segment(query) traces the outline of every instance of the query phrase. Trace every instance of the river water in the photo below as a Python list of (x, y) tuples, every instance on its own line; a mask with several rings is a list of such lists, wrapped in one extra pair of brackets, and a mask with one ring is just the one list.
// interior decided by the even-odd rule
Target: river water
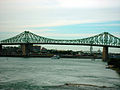
[[(119, 90), (120, 88), (120, 78), (118, 74), (113, 70), (109, 69), (107, 69), (104, 67), (108, 64), (99, 59), (95, 59), (97, 60), (93, 61), (90, 59), (71, 59), (63, 58), (59, 59), (43, 58), (20, 58), (4, 57), (0, 57), (0, 90), (100, 90), (102, 89), (100, 87), (96, 87), (90, 86), (88, 85), (103, 86), (105, 87), (101, 90)], [(63, 85), (67, 83), (76, 84), (86, 84), (84, 85), (79, 86), (69, 85)]]

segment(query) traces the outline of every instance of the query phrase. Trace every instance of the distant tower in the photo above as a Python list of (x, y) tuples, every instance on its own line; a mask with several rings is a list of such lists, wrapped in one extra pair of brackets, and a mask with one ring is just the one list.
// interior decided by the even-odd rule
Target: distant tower
[(94, 47), (90, 46), (90, 54), (94, 53), (93, 52), (93, 48)]
[(99, 48), (97, 52), (100, 54), (102, 53), (100, 49)]

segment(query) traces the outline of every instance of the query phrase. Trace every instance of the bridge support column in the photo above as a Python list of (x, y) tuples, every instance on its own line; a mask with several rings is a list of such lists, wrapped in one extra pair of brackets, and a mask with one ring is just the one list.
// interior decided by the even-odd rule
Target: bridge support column
[(105, 46), (103, 48), (103, 56), (102, 57), (103, 61), (108, 61), (108, 48), (109, 47)]
[(2, 45), (0, 45), (0, 56), (2, 53)]
[(25, 56), (29, 56), (32, 51), (32, 48), (33, 44), (22, 44), (21, 47), (22, 51), (22, 55)]

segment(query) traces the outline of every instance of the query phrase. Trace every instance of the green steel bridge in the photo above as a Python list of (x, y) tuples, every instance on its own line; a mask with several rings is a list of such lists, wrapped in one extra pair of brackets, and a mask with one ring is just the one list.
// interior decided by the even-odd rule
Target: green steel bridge
[(28, 46), (28, 45), (33, 44), (48, 44), (63, 45), (81, 45), (96, 46), (102, 46), (103, 48), (103, 58), (107, 58), (108, 51), (108, 47), (115, 47), (120, 48), (120, 38), (112, 35), (113, 34), (111, 34), (107, 32), (102, 33), (94, 36), (81, 39), (67, 40), (57, 39), (53, 39), (40, 36), (35, 34), (28, 31), (25, 31), (13, 37), (0, 41), (0, 50), (3, 50), (1, 49), (2, 45), (23, 45), (24, 49), (23, 48), (23, 52), (25, 55), (27, 50), (25, 48), (29, 47)]

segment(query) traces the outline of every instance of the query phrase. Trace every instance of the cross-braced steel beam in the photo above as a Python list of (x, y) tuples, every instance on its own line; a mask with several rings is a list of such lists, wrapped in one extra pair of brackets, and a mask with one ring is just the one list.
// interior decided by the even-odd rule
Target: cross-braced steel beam
[(120, 47), (120, 38), (116, 37), (112, 35), (107, 32), (102, 33), (91, 37), (81, 39), (69, 40), (62, 40), (47, 38), (40, 36), (37, 35), (28, 31), (25, 31), (21, 33), (20, 34), (8, 39), (2, 40), (0, 43), (1, 44), (16, 44), (29, 43), (33, 43), (38, 44), (36, 43), (40, 44), (38, 43), (43, 44), (41, 43), (46, 44), (62, 44), (66, 45), (64, 44), (68, 45), (66, 44), (70, 45), (68, 44), (75, 45), (88, 45), (99, 46), (103, 46), (116, 47)]

